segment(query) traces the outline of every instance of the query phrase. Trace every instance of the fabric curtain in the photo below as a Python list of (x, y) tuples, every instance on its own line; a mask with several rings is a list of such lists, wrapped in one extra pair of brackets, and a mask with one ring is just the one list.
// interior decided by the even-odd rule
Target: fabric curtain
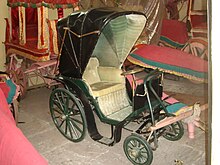
[(37, 10), (33, 8), (26, 8), (25, 12), (26, 14), (26, 24), (35, 24), (37, 26), (38, 21), (37, 14)]
[(78, 2), (78, 0), (7, 0), (7, 3), (9, 7), (23, 6), (24, 7), (32, 7), (34, 8), (44, 6), (44, 7), (53, 8), (69, 8), (76, 7)]
[(12, 8), (11, 13), (11, 17), (12, 31), (12, 40), (14, 41), (18, 41), (18, 31), (19, 21), (18, 8)]

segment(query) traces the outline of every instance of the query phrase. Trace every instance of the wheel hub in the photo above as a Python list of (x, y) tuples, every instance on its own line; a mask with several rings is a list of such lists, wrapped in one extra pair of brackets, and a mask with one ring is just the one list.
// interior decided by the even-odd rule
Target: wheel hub
[(136, 158), (140, 156), (140, 149), (136, 147), (137, 148), (133, 148), (130, 153), (132, 157)]
[(67, 119), (68, 115), (64, 115), (60, 116), (60, 119), (63, 121)]

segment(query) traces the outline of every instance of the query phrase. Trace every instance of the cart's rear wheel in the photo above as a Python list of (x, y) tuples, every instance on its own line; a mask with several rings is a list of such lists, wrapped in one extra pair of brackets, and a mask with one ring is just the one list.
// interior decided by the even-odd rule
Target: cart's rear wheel
[(166, 128), (165, 134), (162, 136), (166, 139), (172, 141), (176, 141), (182, 138), (182, 137), (184, 133), (184, 129), (183, 125), (181, 121), (177, 121), (177, 122), (171, 124), (167, 126), (166, 126), (165, 130)]
[(153, 153), (151, 148), (147, 141), (142, 137), (137, 135), (130, 135), (125, 139), (123, 147), (124, 149), (124, 151), (127, 157), (133, 164), (142, 165), (150, 165), (152, 163), (153, 157)]
[(86, 132), (86, 119), (82, 104), (79, 98), (73, 94), (69, 91), (63, 88), (57, 88), (51, 93), (50, 100), (50, 110), (53, 121), (60, 132), (68, 139), (74, 142), (79, 142), (83, 140), (85, 136)]

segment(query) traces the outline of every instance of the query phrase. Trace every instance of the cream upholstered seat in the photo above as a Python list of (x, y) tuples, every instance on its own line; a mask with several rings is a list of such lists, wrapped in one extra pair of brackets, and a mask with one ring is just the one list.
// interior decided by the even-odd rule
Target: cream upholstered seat
[(103, 81), (105, 82), (100, 81), (100, 82), (95, 83), (90, 86), (92, 90), (93, 96), (98, 97), (114, 92), (120, 90), (124, 89), (124, 84), (109, 82), (107, 82)]
[(129, 106), (129, 103), (127, 97), (125, 85), (125, 80), (123, 76), (121, 76), (121, 70), (113, 67), (107, 67), (99, 66), (99, 62), (97, 58), (92, 57), (89, 62), (85, 71), (83, 75), (83, 77), (88, 84), (89, 84), (92, 95), (97, 98), (100, 108), (103, 114), (111, 119), (111, 115), (116, 117), (113, 119), (120, 120), (126, 117), (130, 112), (127, 112), (128, 114), (116, 119), (117, 115), (113, 115), (116, 114), (121, 110), (124, 109)]
[(83, 77), (89, 85), (93, 84), (100, 81), (99, 75), (98, 74), (97, 67), (99, 66), (99, 62), (97, 58), (92, 58), (94, 57), (90, 58), (90, 59), (88, 63), (85, 71), (84, 72)]
[(94, 57), (90, 58), (90, 59), (86, 69), (83, 75), (83, 77), (90, 86), (92, 94), (95, 97), (99, 97), (125, 88), (125, 85), (124, 78), (125, 77), (121, 76), (121, 70), (113, 67), (105, 67), (99, 66), (99, 62), (97, 58)]

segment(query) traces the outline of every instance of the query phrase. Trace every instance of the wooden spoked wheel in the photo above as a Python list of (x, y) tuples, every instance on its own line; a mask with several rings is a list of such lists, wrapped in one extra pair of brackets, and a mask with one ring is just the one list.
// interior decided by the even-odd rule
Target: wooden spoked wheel
[[(204, 38), (200, 37), (197, 37), (190, 39), (186, 45), (183, 49), (184, 52), (191, 54), (200, 58), (207, 61), (208, 59), (208, 41)], [(201, 84), (202, 82), (194, 80), (189, 80), (193, 83), (197, 84)]]
[(177, 121), (177, 122), (171, 124), (165, 127), (166, 130), (164, 135), (162, 136), (166, 139), (172, 141), (176, 141), (180, 139), (181, 139), (184, 134), (184, 128), (181, 121)]
[(15, 84), (19, 86), (20, 88), (20, 97), (22, 100), (25, 96), (27, 91), (27, 79), (25, 74), (21, 68), (18, 68), (18, 69), (14, 71), (15, 70), (11, 70), (9, 73), (11, 77)]
[(55, 125), (62, 135), (72, 142), (79, 142), (83, 140), (85, 136), (86, 132), (86, 119), (83, 107), (81, 102), (79, 98), (68, 90), (67, 90), (63, 88), (58, 88), (52, 91), (50, 98), (50, 108), (51, 116)]
[(205, 60), (208, 60), (208, 43), (206, 39), (202, 38), (198, 37), (200, 38), (193, 38), (189, 40), (187, 45), (183, 48), (183, 52), (184, 51), (193, 55), (201, 58)]
[(7, 64), (6, 71), (9, 75), (13, 82), (20, 87), (20, 95), (19, 95), (22, 100), (25, 96), (27, 91), (28, 83), (28, 81), (25, 73), (24, 72), (25, 68), (23, 62), (22, 63), (18, 65), (16, 60), (12, 57), (8, 57), (13, 59), (11, 59), (11, 64), (10, 62), (8, 66)]
[(152, 163), (153, 157), (153, 153), (151, 148), (147, 141), (142, 137), (135, 134), (129, 136), (125, 139), (123, 147), (125, 154), (127, 157), (132, 163), (132, 164), (145, 165), (150, 165)]

